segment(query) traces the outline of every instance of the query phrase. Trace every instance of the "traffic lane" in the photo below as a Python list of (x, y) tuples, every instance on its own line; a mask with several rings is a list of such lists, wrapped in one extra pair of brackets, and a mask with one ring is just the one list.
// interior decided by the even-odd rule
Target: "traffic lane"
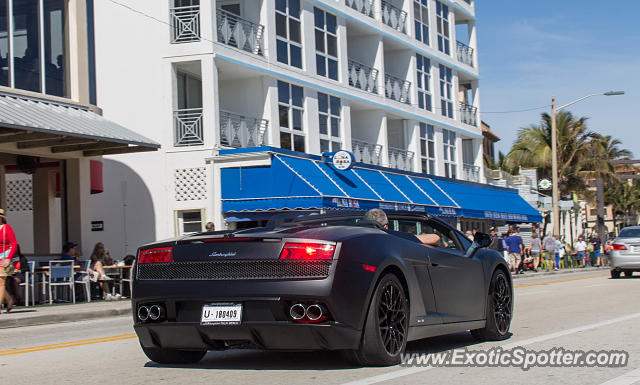
[[(547, 384), (551, 383), (578, 384), (601, 384), (611, 379), (616, 378), (636, 368), (640, 368), (640, 346), (634, 342), (640, 340), (639, 317), (607, 326), (594, 328), (569, 334), (537, 343), (524, 345), (526, 350), (543, 351), (560, 348), (573, 351), (625, 350), (630, 354), (627, 367), (533, 367), (527, 370), (523, 370), (518, 367), (438, 367), (410, 375), (400, 377), (386, 381), (385, 384), (412, 384), (419, 383), (427, 376), (432, 383), (450, 383), (499, 384)], [(509, 348), (513, 348), (514, 343), (509, 343)], [(477, 350), (477, 347), (470, 347), (469, 350)]]
[[(306, 382), (340, 383), (351, 380), (366, 378), (379, 374), (393, 371), (399, 368), (352, 368), (347, 366), (339, 355), (331, 352), (311, 353), (287, 353), (248, 351), (211, 352), (197, 365), (182, 367), (160, 366), (148, 361), (139, 348), (137, 340), (129, 340), (66, 348), (53, 351), (42, 351), (0, 358), (3, 369), (0, 378), (7, 373), (22, 373), (18, 381), (24, 383), (46, 380), (51, 382), (62, 379), (80, 383), (84, 382), (86, 373), (103, 373), (106, 367), (108, 375), (103, 382), (117, 383), (125, 379), (133, 383), (144, 383), (156, 379), (202, 383), (210, 381), (211, 369), (215, 369), (216, 380), (223, 384), (250, 381), (279, 384), (286, 381), (295, 383)], [(609, 310), (617, 314), (627, 314), (629, 310), (625, 301), (637, 301), (639, 279), (611, 280), (605, 277), (590, 278), (586, 275), (584, 280), (552, 283), (553, 279), (541, 280), (548, 285), (530, 286), (516, 289), (516, 316), (513, 329), (514, 335), (510, 341), (519, 340), (568, 327), (584, 325), (588, 320), (571, 317), (571, 313), (586, 306), (593, 310), (602, 309), (604, 303), (595, 301), (596, 296), (584, 296), (584, 285), (599, 284), (612, 285), (622, 291), (615, 301), (609, 301)], [(78, 339), (94, 336), (107, 336), (131, 332), (131, 319), (120, 317), (109, 326), (114, 334), (105, 334), (98, 324), (87, 321), (82, 328), (75, 327), (71, 324), (15, 329), (24, 332), (29, 328), (36, 339), (39, 334), (49, 336), (67, 328), (75, 332)], [(498, 343), (476, 344), (467, 332), (410, 343), (409, 352), (442, 351), (461, 346), (470, 346), (474, 349), (492, 346)], [(542, 309), (548, 316), (536, 321), (540, 299), (546, 304)], [(522, 295), (543, 288), (550, 291), (528, 296)], [(536, 328), (527, 328), (529, 319), (535, 320)], [(557, 292), (563, 292), (565, 300), (557, 301)], [(52, 363), (59, 367), (59, 371), (51, 372)], [(563, 314), (564, 319), (548, 315), (556, 313)], [(70, 341), (66, 338), (55, 342)], [(457, 370), (455, 367), (441, 370)]]

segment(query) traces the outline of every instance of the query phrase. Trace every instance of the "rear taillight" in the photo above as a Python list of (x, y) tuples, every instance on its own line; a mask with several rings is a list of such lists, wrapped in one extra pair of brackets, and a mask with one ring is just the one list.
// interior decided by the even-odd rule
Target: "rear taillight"
[(157, 263), (162, 263), (173, 262), (172, 247), (167, 247), (163, 248), (158, 248), (142, 250), (139, 252), (138, 259), (138, 264)]
[(280, 255), (280, 259), (299, 260), (332, 260), (335, 249), (335, 245), (330, 244), (312, 243), (285, 243), (282, 251)]
[(627, 249), (626, 245), (622, 244), (612, 244), (611, 246), (613, 250), (627, 250)]

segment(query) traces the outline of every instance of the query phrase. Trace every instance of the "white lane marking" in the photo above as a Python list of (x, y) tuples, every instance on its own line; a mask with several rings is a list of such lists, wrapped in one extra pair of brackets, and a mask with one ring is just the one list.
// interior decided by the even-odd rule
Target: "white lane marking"
[[(634, 313), (628, 315), (577, 327), (568, 329), (523, 340), (514, 342), (499, 346), (506, 350), (521, 346), (528, 345), (558, 338), (564, 336), (616, 323), (621, 322), (640, 317), (640, 313)], [(424, 372), (435, 368), (428, 365), (428, 367), (420, 367), (408, 368), (349, 382), (342, 385), (364, 385), (375, 384), (380, 382), (402, 377), (409, 375)], [(636, 371), (628, 373), (630, 375)], [(619, 383), (622, 385), (627, 383)]]
[(549, 293), (549, 291), (547, 290), (543, 290), (541, 291), (536, 291), (523, 293), (519, 293), (517, 290), (515, 293), (516, 296), (521, 296), (534, 295), (538, 294)]
[(630, 385), (640, 381), (640, 369), (636, 369), (632, 371), (627, 373), (626, 373), (621, 376), (612, 379), (601, 384), (602, 385)]

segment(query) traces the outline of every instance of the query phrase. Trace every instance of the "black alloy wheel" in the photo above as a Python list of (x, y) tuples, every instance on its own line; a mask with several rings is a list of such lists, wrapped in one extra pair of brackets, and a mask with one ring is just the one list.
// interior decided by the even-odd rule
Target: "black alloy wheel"
[(503, 340), (509, 337), (509, 330), (513, 312), (513, 298), (512, 287), (505, 271), (501, 269), (497, 269), (493, 274), (487, 298), (486, 311), (486, 320), (484, 328), (471, 330), (473, 337), (480, 341), (497, 340)]
[(398, 277), (394, 274), (388, 273), (380, 279), (374, 291), (368, 308), (360, 345), (357, 349), (344, 352), (347, 359), (356, 365), (369, 366), (385, 366), (398, 364), (406, 347), (408, 335), (409, 307), (409, 299)]
[(493, 313), (496, 326), (499, 333), (504, 334), (508, 332), (512, 316), (511, 311), (511, 303), (512, 299), (510, 286), (504, 274), (500, 274), (495, 277), (494, 281), (493, 300), (494, 306)]
[(403, 349), (407, 335), (407, 324), (408, 322), (406, 301), (404, 297), (403, 289), (397, 285), (395, 281), (388, 281), (382, 291), (378, 306), (378, 321), (380, 336), (388, 354), (392, 355), (396, 355)]
[(621, 271), (619, 270), (611, 270), (611, 277), (612, 279), (616, 279), (620, 278)]

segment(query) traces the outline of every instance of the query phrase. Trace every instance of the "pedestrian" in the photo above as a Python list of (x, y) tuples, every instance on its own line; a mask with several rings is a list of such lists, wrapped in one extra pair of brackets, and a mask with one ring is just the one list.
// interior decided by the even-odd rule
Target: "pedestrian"
[(0, 209), (0, 293), (0, 305), (6, 301), (7, 312), (11, 311), (14, 305), (14, 302), (10, 295), (6, 292), (6, 282), (7, 278), (12, 276), (14, 272), (14, 262), (20, 262), (13, 260), (17, 250), (17, 241), (13, 229), (7, 222), (7, 218), (3, 209)]
[(553, 267), (553, 263), (555, 256), (556, 243), (556, 239), (551, 232), (548, 232), (546, 237), (542, 240), (542, 245), (544, 249), (544, 253), (543, 258), (544, 258), (545, 270), (550, 269), (549, 265), (550, 263)]
[[(8, 293), (13, 299), (14, 305), (20, 303), (21, 299), (19, 293), (19, 287), (22, 282), (25, 282), (25, 278), (26, 274), (29, 270), (29, 266), (26, 257), (22, 254), (20, 248), (19, 243), (16, 248), (16, 253), (13, 259), (18, 261), (14, 263), (14, 273), (12, 277), (7, 277), (6, 282), (6, 289)], [(29, 305), (25, 301), (25, 306)]]
[(211, 232), (215, 231), (215, 224), (212, 222), (207, 222), (205, 226), (205, 228), (207, 232)]
[[(509, 232), (506, 240), (505, 241), (508, 250), (510, 261), (511, 266), (510, 267), (513, 272), (516, 273), (520, 270), (521, 257), (523, 253), (523, 245), (521, 237), (517, 233), (513, 232)], [(521, 270), (520, 273), (524, 273)]]
[(113, 264), (113, 260), (102, 242), (95, 243), (95, 245), (90, 258), (90, 267), (87, 272), (92, 277), (92, 281), (99, 281), (99, 285), (103, 292), (103, 299), (107, 300), (120, 299), (116, 296), (113, 296), (109, 291), (109, 281), (112, 281), (112, 278), (108, 277), (105, 272), (104, 267)]
[(602, 260), (601, 256), (602, 256), (601, 252), (602, 246), (602, 241), (599, 236), (598, 231), (594, 232), (590, 240), (590, 242), (593, 248), (592, 256), (592, 263), (594, 258), (596, 262), (596, 266), (599, 267), (603, 266)]
[(556, 247), (555, 262), (554, 271), (558, 271), (560, 267), (560, 261), (563, 257), (564, 259), (565, 252), (563, 244), (560, 240), (561, 239), (557, 239), (556, 242)]
[(531, 239), (529, 248), (531, 255), (533, 258), (534, 270), (537, 271), (540, 263), (540, 258), (541, 254), (542, 244), (538, 235), (536, 231), (533, 231), (531, 235)]
[(582, 236), (579, 236), (578, 240), (575, 244), (574, 247), (577, 253), (577, 258), (582, 268), (586, 267), (585, 262), (587, 245)]
[(501, 253), (502, 256), (504, 250), (505, 250), (503, 243), (503, 239), (496, 233), (495, 228), (491, 228), (490, 233), (491, 238), (491, 242), (488, 248), (492, 250), (495, 250)]

